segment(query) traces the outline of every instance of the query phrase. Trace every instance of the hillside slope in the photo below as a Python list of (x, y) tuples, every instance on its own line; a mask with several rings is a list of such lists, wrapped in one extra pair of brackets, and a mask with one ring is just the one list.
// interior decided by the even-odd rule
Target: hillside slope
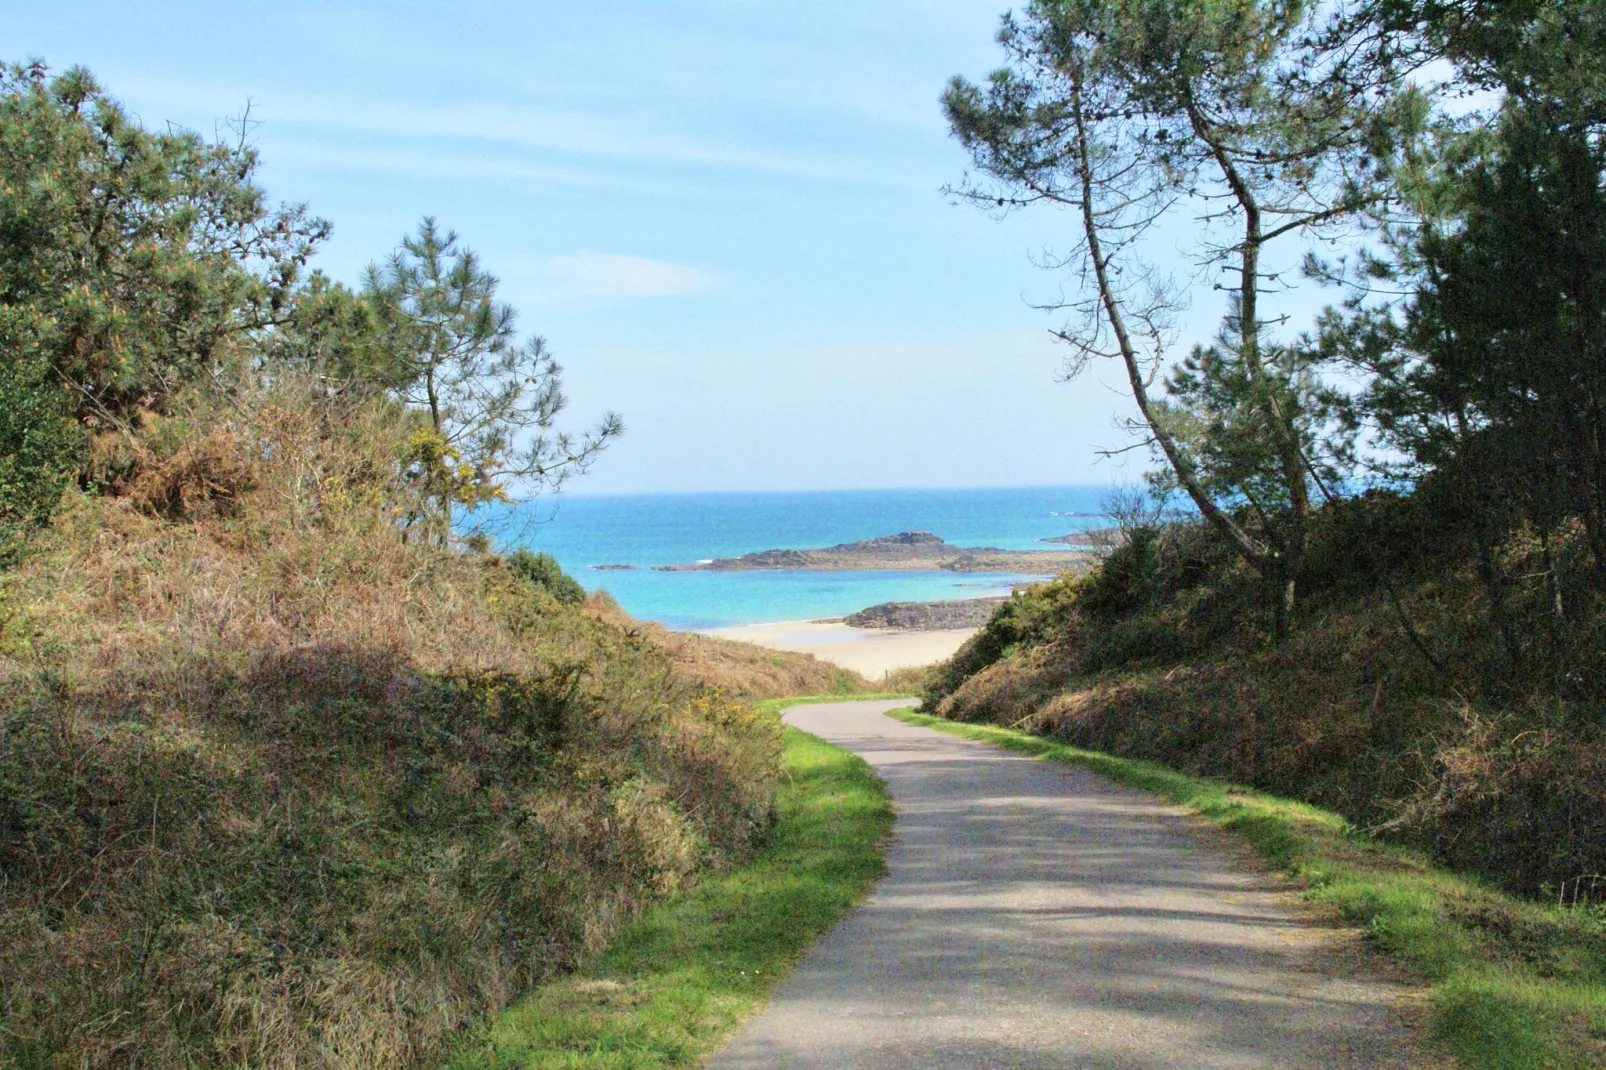
[[(1364, 829), (1416, 844), (1448, 863), (1526, 893), (1556, 893), (1606, 871), (1606, 722), (1602, 718), (1603, 617), (1588, 596), (1588, 579), (1541, 566), (1539, 546), (1519, 539), (1504, 548), (1506, 572), (1531, 578), (1506, 592), (1505, 612), (1513, 635), (1530, 637), (1512, 653), (1491, 615), (1475, 560), (1430, 502), (1379, 495), (1323, 515), (1317, 559), (1325, 569), (1308, 577), (1301, 620), (1282, 644), (1274, 642), (1256, 578), (1198, 526), (1154, 530), (1112, 552), (1094, 577), (1042, 585), (1004, 605), (984, 629), (937, 674), (926, 709), (954, 719), (1012, 725), (1081, 746), (1228, 779), (1335, 809)], [(1567, 546), (1552, 545), (1552, 561), (1568, 561)]]
[(0, 580), (0, 790), (0, 1065), (390, 1067), (416, 1064), (521, 990), (593, 951), (642, 906), (742, 857), (770, 819), (781, 734), (776, 719), (732, 700), (785, 690), (852, 687), (857, 681), (812, 660), (674, 637), (602, 607), (566, 607), (486, 554), (459, 554), (406, 541), (384, 509), (398, 433), (381, 408), (357, 405), (337, 414), (280, 390), (163, 447), (153, 433), (113, 494), (73, 494), (33, 555)]

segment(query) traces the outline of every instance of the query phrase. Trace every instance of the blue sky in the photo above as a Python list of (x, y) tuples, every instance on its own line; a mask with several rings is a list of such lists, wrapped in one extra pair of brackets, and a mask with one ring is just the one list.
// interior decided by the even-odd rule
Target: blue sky
[(429, 213), (458, 231), (500, 278), (525, 330), (545, 335), (565, 368), (573, 423), (617, 408), (629, 431), (573, 492), (1130, 483), (1141, 469), (1100, 460), (1097, 449), (1126, 443), (1115, 419), (1131, 410), (1111, 369), (1062, 385), (1052, 317), (1028, 306), (1054, 297), (1061, 282), (1032, 265), (1029, 254), (1066, 243), (1070, 219), (1045, 211), (998, 222), (945, 198), (939, 188), (962, 177), (967, 160), (947, 135), (937, 99), (949, 75), (983, 76), (1000, 58), (992, 38), (1002, 3), (880, 0), (874, 3), (667, 0), (586, 4), (22, 3), (8, 0), (0, 16), (4, 58), (85, 64), (150, 127), (170, 122), (209, 132), (251, 102), (265, 185), (276, 199), (304, 201), (335, 225), (317, 266), (349, 282)]

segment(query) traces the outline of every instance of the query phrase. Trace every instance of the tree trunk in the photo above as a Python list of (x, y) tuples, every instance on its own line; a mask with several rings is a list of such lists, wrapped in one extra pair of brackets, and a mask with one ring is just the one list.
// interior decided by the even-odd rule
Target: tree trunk
[(1196, 102), (1189, 86), (1186, 102), (1191, 127), (1215, 160), (1245, 217), (1244, 236), (1240, 251), (1239, 325), (1240, 359), (1276, 449), (1278, 461), (1289, 502), (1288, 530), (1276, 552), (1285, 586), (1273, 596), (1279, 599), (1278, 620), (1286, 624), (1294, 609), (1296, 575), (1303, 570), (1310, 501), (1306, 481), (1307, 466), (1291, 414), (1285, 413), (1262, 363), (1258, 317), (1258, 280), (1259, 254), (1264, 240), (1260, 204)]
[[(425, 377), (426, 393), (432, 428), (441, 441), (444, 449), (445, 435), (436, 381), (436, 360), (431, 356), (426, 368)], [(443, 473), (437, 472), (435, 476), (442, 481), (437, 497), (440, 515), (439, 545), (444, 548), (450, 545), (452, 506), (450, 481), (444, 478)], [(438, 464), (444, 465), (448, 462), (444, 452)]]
[(1182, 487), (1208, 522), (1224, 535), (1256, 570), (1264, 574), (1270, 562), (1269, 554), (1229, 515), (1218, 506), (1205, 491), (1191, 462), (1154, 412), (1137, 354), (1109, 278), (1108, 267), (1093, 207), (1094, 190), (1091, 154), (1087, 137), (1087, 122), (1079, 86), (1072, 91), (1072, 112), (1076, 130), (1077, 164), (1081, 186), (1081, 215), (1101, 304), (1116, 340), (1127, 374), (1131, 391), (1140, 413)]

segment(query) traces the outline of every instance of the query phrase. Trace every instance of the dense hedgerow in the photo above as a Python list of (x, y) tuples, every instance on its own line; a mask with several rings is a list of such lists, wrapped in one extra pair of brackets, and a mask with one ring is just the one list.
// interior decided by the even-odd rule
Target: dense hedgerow
[(1521, 578), (1505, 590), (1504, 625), (1516, 643), (1508, 644), (1479, 577), (1477, 549), (1463, 540), (1461, 518), (1428, 487), (1412, 497), (1375, 493), (1319, 513), (1301, 618), (1286, 640), (1277, 644), (1258, 578), (1197, 524), (1143, 530), (1113, 551), (1092, 575), (1039, 586), (1015, 598), (931, 680), (926, 708), (960, 720), (1017, 724), (1070, 743), (1222, 777), (1335, 809), (1359, 826), (1421, 845), (1446, 862), (1532, 894), (1606, 872), (1606, 620), (1575, 529), (1542, 544), (1521, 534), (1500, 547), (1502, 573)]
[[(769, 819), (781, 736), (776, 720), (723, 697), (650, 631), (561, 600), (493, 555), (454, 553), (404, 540), (390, 513), (401, 424), (385, 402), (334, 400), (287, 378), (239, 403), (153, 422), (132, 439), (96, 444), (97, 493), (72, 493), (40, 545), (0, 586), (0, 1065), (402, 1067), (430, 1057), (455, 1033), (540, 979), (593, 952), (641, 906), (741, 857)], [(792, 676), (836, 679), (811, 660)]]

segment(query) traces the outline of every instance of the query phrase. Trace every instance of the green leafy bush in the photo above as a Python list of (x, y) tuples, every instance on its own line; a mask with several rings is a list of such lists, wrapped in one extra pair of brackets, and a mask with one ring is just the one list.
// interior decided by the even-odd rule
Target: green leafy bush
[[(14, 562), (29, 533), (46, 523), (52, 517), (63, 488), (74, 469), (83, 438), (67, 416), (64, 396), (57, 385), (48, 380), (48, 367), (13, 350), (0, 365), (0, 566)], [(0, 323), (7, 317), (0, 311)], [(0, 327), (0, 338), (7, 333)]]
[(1164, 551), (1162, 529), (1151, 525), (1140, 525), (1128, 529), (1123, 540), (1109, 552), (1084, 589), (1080, 602), (1087, 611), (1097, 617), (1108, 619), (1149, 607), (1157, 601), (1166, 586), (1174, 561)]
[(585, 592), (581, 585), (562, 570), (555, 558), (546, 552), (535, 553), (523, 548), (515, 551), (506, 558), (507, 567), (517, 576), (544, 589), (560, 602), (566, 605), (578, 605), (585, 600)]
[(967, 678), (1024, 647), (1048, 642), (1066, 622), (1077, 600), (1081, 581), (1067, 574), (1058, 579), (1019, 591), (996, 609), (985, 625), (960, 648), (953, 657), (927, 679), (926, 701), (931, 702), (950, 692)]

